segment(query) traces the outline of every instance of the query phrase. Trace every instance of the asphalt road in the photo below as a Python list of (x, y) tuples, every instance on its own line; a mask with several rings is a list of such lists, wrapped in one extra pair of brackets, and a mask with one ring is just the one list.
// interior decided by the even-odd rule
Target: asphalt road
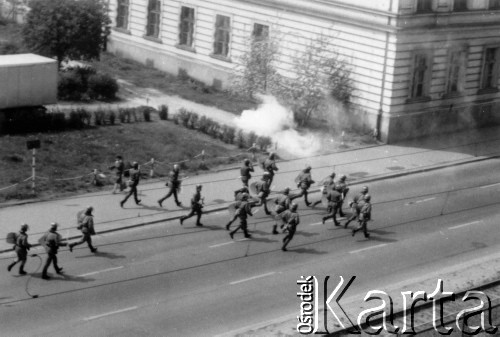
[[(371, 239), (367, 241), (360, 232), (353, 239), (350, 230), (334, 226), (332, 222), (322, 225), (323, 206), (312, 210), (299, 205), (301, 224), (288, 252), (280, 251), (282, 235), (271, 235), (272, 220), (261, 210), (249, 222), (253, 238), (245, 241), (239, 232), (232, 241), (224, 227), (228, 217), (227, 212), (213, 213), (203, 218), (204, 228), (194, 227), (194, 217), (181, 226), (176, 221), (93, 237), (100, 253), (93, 255), (85, 246), (79, 246), (71, 253), (63, 248), (59, 255), (60, 265), (64, 267), (65, 277), (57, 275), (50, 281), (40, 279), (39, 257), (30, 258), (26, 269), (32, 276), (17, 276), (17, 266), (11, 274), (4, 271), (0, 276), (0, 325), (3, 336), (206, 336), (226, 333), (261, 322), (298, 314), (299, 306), (297, 280), (303, 275), (314, 275), (321, 279), (325, 276), (350, 278), (353, 274), (357, 277), (347, 296), (364, 295), (369, 289), (383, 289), (384, 285), (412, 278), (497, 251), (500, 235), (497, 226), (500, 215), (500, 182), (497, 159), (484, 162), (374, 183), (369, 186), (372, 197), (374, 221), (370, 222)], [(1, 256), (3, 268), (13, 259), (10, 253)], [(352, 196), (359, 191), (353, 187)]]

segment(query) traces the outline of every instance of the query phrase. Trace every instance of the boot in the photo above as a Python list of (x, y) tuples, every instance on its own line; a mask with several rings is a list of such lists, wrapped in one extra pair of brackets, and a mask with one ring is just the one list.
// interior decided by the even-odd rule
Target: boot
[(28, 274), (24, 271), (23, 267), (20, 267), (19, 270), (19, 275), (25, 275)]
[(17, 262), (18, 261), (16, 261), (12, 263), (7, 267), (9, 268), (7, 268), (9, 272), (10, 272), (13, 267), (14, 267)]
[(279, 234), (277, 230), (277, 225), (273, 225), (273, 229), (272, 234), (275, 235)]

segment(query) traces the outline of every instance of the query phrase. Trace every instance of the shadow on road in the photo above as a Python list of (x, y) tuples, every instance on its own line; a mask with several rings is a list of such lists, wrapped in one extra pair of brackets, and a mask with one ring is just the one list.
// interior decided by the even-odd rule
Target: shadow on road
[[(67, 281), (74, 282), (87, 283), (95, 281), (97, 279), (92, 278), (88, 278), (76, 276), (65, 274), (61, 274), (49, 273), (49, 275), (51, 279), (49, 280), (45, 280), (46, 282), (57, 281)], [(33, 278), (37, 278), (43, 281), (41, 273), (30, 274)]]
[(314, 254), (319, 255), (328, 254), (328, 252), (323, 251), (319, 251), (315, 249), (309, 248), (288, 248), (288, 253), (310, 254)]
[(97, 257), (101, 257), (111, 259), (123, 259), (127, 257), (125, 255), (121, 255), (109, 252), (98, 251), (95, 253), (90, 253), (87, 255), (79, 256), (75, 256), (76, 259), (84, 258)]

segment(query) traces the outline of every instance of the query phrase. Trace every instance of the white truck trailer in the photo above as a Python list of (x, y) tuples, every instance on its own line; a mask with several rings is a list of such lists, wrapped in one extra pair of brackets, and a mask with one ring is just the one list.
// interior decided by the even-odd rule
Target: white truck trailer
[(0, 55), (0, 110), (21, 107), (38, 106), (57, 103), (57, 84), (58, 70), (57, 61), (49, 58), (33, 54), (14, 54), (12, 55)]

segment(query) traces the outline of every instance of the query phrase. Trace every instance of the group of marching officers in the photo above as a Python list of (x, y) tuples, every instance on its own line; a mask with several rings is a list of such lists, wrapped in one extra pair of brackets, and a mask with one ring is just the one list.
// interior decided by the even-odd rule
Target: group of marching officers
[[(274, 201), (275, 206), (272, 212), (267, 208), (267, 198), (271, 192), (271, 184), (278, 168), (275, 159), (275, 154), (271, 153), (267, 159), (261, 164), (264, 172), (261, 180), (250, 185), (251, 174), (255, 170), (249, 159), (245, 159), (240, 170), (240, 176), (243, 186), (235, 192), (235, 203), (230, 205), (230, 209), (234, 210), (232, 217), (226, 225), (228, 232), (233, 222), (239, 219), (239, 225), (229, 233), (231, 239), (240, 228), (246, 238), (250, 238), (247, 220), (249, 216), (253, 216), (252, 208), (262, 206), (266, 214), (274, 216), (275, 222), (272, 229), (272, 234), (279, 234), (278, 227), (286, 234), (283, 240), (282, 250), (286, 251), (288, 245), (293, 238), (300, 221), (297, 204), (292, 201), (298, 198), (304, 197), (305, 205), (313, 208), (324, 200), (327, 204), (327, 215), (322, 218), (323, 225), (326, 221), (332, 218), (335, 226), (341, 226), (337, 218), (337, 214), (341, 217), (345, 217), (342, 208), (349, 189), (346, 183), (346, 175), (341, 175), (339, 180), (335, 181), (336, 174), (333, 172), (321, 182), (322, 198), (312, 203), (308, 199), (308, 191), (315, 182), (312, 178), (311, 171), (311, 166), (307, 166), (297, 177), (295, 181), (300, 191), (296, 194), (291, 194), (291, 189), (287, 186)], [(93, 207), (89, 206), (78, 215), (78, 228), (83, 234), (79, 241), (70, 244), (64, 243), (61, 236), (57, 231), (58, 223), (52, 223), (49, 231), (43, 235), (39, 242), (47, 250), (47, 256), (42, 273), (42, 278), (50, 280), (47, 271), (52, 263), (57, 274), (61, 274), (62, 270), (57, 263), (57, 253), (60, 246), (68, 246), (71, 252), (76, 245), (86, 243), (93, 254), (98, 250), (92, 244), (91, 236), (95, 234), (93, 218)], [(368, 192), (368, 187), (364, 186), (359, 193), (349, 203), (352, 212), (344, 225), (344, 229), (352, 222), (357, 220), (359, 224), (357, 228), (352, 229), (352, 237), (357, 232), (362, 230), (365, 237), (369, 238), (367, 223), (371, 218), (371, 198)], [(121, 208), (132, 195), (137, 205), (142, 201), (137, 197), (137, 188), (140, 178), (140, 169), (137, 162), (132, 163), (128, 173), (129, 180), (126, 184), (123, 180), (125, 170), (122, 158), (118, 155), (115, 164), (109, 169), (116, 169), (117, 176), (113, 193), (118, 189), (123, 192), (127, 184), (130, 189), (125, 197), (120, 203)], [(27, 252), (31, 246), (28, 242), (27, 232), (30, 227), (24, 223), (16, 237), (14, 248), (18, 258), (8, 266), (8, 272), (19, 262), (19, 275), (25, 275), (24, 267), (27, 257)], [(169, 189), (168, 193), (158, 201), (160, 208), (165, 200), (172, 196), (177, 206), (182, 206), (178, 196), (181, 184), (180, 169), (178, 165), (174, 165), (169, 175), (166, 185)], [(191, 210), (188, 214), (180, 218), (181, 225), (189, 218), (196, 215), (196, 226), (204, 226), (200, 221), (203, 213), (204, 200), (201, 195), (202, 185), (196, 185), (196, 190), (191, 200)], [(256, 193), (256, 198), (250, 196), (250, 187)]]

